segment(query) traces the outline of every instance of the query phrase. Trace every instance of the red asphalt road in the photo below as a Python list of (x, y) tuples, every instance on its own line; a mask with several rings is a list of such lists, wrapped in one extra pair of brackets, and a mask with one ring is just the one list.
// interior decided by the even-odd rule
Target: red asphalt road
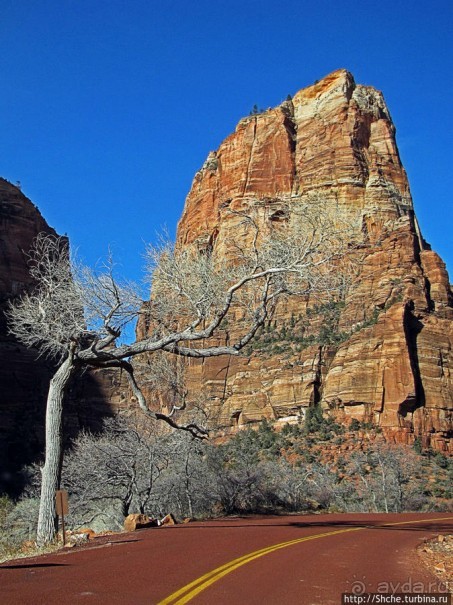
[[(250, 561), (221, 577), (196, 595), (189, 591), (186, 603), (217, 605), (340, 605), (342, 592), (440, 592), (445, 589), (434, 576), (421, 567), (415, 549), (424, 540), (440, 533), (451, 533), (453, 529), (453, 514), (359, 514), (237, 518), (146, 530), (109, 537), (109, 542), (78, 549), (60, 551), (51, 555), (13, 561), (0, 565), (0, 604), (5, 605), (48, 605), (87, 604), (156, 605), (179, 589), (213, 570), (242, 556), (273, 545), (332, 532), (337, 533), (295, 543)], [(182, 602), (179, 597), (167, 602), (174, 604)]]

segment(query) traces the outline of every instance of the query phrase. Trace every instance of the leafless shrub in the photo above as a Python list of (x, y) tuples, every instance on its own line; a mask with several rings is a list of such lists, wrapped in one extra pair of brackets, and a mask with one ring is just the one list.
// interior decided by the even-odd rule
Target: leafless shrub
[(381, 443), (364, 452), (355, 454), (352, 458), (348, 468), (351, 478), (355, 478), (357, 493), (357, 498), (367, 510), (375, 512), (401, 512), (411, 510), (418, 510), (427, 504), (427, 498), (423, 496), (423, 492), (418, 475), (420, 463), (415, 453), (404, 447)]
[(4, 520), (0, 529), (0, 550), (14, 549), (18, 549), (24, 541), (34, 540), (36, 535), (39, 500), (38, 498), (24, 498), (14, 505)]
[(168, 442), (169, 436), (157, 438), (155, 427), (141, 426), (139, 430), (132, 422), (119, 418), (106, 420), (102, 434), (96, 436), (86, 432), (78, 437), (71, 451), (66, 455), (63, 467), (63, 485), (71, 495), (71, 520), (74, 525), (91, 524), (102, 525), (115, 529), (121, 528), (124, 517), (133, 512), (149, 512), (154, 486), (159, 477), (170, 464), (172, 452)]

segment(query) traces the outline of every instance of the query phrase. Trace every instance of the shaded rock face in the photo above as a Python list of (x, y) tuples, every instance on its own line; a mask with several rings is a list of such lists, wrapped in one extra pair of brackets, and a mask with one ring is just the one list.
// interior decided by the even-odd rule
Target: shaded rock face
[[(407, 177), (396, 146), (395, 129), (381, 93), (370, 87), (356, 85), (351, 74), (340, 69), (278, 107), (243, 119), (216, 152), (211, 152), (201, 170), (196, 174), (178, 228), (178, 246), (195, 246), (221, 256), (233, 254), (228, 243), (238, 231), (239, 218), (232, 211), (260, 207), (263, 220), (277, 220), (283, 210), (315, 193), (361, 215), (364, 259), (360, 279), (342, 306), (335, 310), (333, 320), (307, 300), (291, 300), (283, 302), (251, 354), (233, 359), (215, 358), (190, 363), (188, 370), (191, 392), (205, 391), (226, 431), (266, 418), (279, 422), (294, 422), (302, 418), (308, 406), (317, 403), (345, 422), (352, 417), (380, 425), (389, 438), (410, 444), (417, 437), (438, 450), (451, 451), (453, 404), (451, 369), (452, 323), (452, 294), (444, 263), (423, 239), (415, 217)], [(311, 309), (310, 331), (315, 335), (327, 322), (338, 336), (301, 343), (300, 334), (307, 334), (302, 317)]]
[[(6, 491), (13, 493), (20, 488), (17, 472), (20, 467), (34, 461), (43, 453), (44, 445), (45, 404), (50, 379), (55, 369), (51, 361), (38, 357), (37, 353), (24, 347), (8, 334), (5, 315), (8, 301), (26, 288), (32, 286), (27, 263), (27, 254), (35, 237), (41, 232), (56, 234), (49, 226), (31, 201), (23, 195), (19, 188), (0, 178), (0, 493)], [(74, 382), (65, 410), (65, 436), (72, 437), (83, 427), (100, 429), (103, 416), (113, 413), (110, 402), (120, 404), (122, 394), (119, 374), (114, 372), (93, 372), (84, 374), (83, 379)]]
[[(19, 293), (31, 283), (27, 263), (27, 253), (30, 249), (32, 240), (41, 232), (56, 234), (54, 230), (48, 226), (38, 210), (29, 199), (24, 196), (18, 187), (13, 185), (4, 179), (0, 178), (0, 251), (1, 255), (0, 272), (0, 292), (2, 303), (8, 298)], [(5, 327), (2, 323), (2, 334), (5, 334)]]
[(37, 359), (37, 354), (27, 349), (15, 341), (7, 332), (6, 319), (4, 313), (9, 300), (31, 284), (27, 263), (27, 253), (30, 249), (33, 240), (40, 232), (55, 233), (47, 224), (32, 202), (24, 196), (20, 190), (5, 180), (0, 178), (0, 412), (1, 416), (0, 429), (0, 492), (13, 482), (13, 474), (21, 463), (31, 461), (36, 451), (42, 447), (44, 426), (44, 403), (53, 366), (44, 359)]

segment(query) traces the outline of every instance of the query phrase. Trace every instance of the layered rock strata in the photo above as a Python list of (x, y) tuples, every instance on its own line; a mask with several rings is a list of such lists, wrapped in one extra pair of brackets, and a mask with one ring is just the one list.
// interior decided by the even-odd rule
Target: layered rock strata
[[(318, 309), (308, 300), (290, 300), (281, 305), (251, 354), (232, 359), (214, 358), (190, 363), (188, 370), (191, 392), (204, 391), (218, 415), (219, 424), (227, 431), (267, 417), (277, 423), (300, 420), (308, 406), (318, 402), (332, 414), (346, 421), (352, 417), (379, 425), (390, 438), (410, 444), (418, 437), (440, 451), (451, 451), (453, 404), (451, 365), (453, 300), (445, 264), (423, 239), (414, 213), (408, 181), (396, 146), (395, 129), (382, 94), (372, 87), (357, 85), (349, 72), (340, 69), (273, 109), (241, 119), (235, 131), (207, 159), (200, 171), (196, 174), (178, 228), (178, 246), (193, 246), (223, 257), (234, 254), (229, 243), (238, 235), (239, 221), (236, 210), (258, 209), (263, 223), (277, 219), (290, 208), (314, 194), (361, 215), (364, 259), (360, 279), (343, 304), (326, 319), (326, 309)], [(337, 338), (316, 338), (326, 321), (337, 333)], [(307, 309), (312, 312), (308, 332), (305, 320)], [(311, 341), (299, 337), (311, 335)]]

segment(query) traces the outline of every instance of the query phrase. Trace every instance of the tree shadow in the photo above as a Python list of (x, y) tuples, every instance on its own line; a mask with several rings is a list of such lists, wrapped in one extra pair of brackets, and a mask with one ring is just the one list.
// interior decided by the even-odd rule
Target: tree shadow
[(105, 543), (107, 544), (118, 544), (129, 543), (140, 542), (143, 540), (137, 539), (125, 539), (127, 540), (123, 540), (109, 541)]
[[(2, 416), (2, 426), (0, 426), (0, 492), (17, 499), (29, 479), (21, 471), (24, 467), (43, 459), (45, 444), (45, 421), (46, 399), (50, 380), (56, 368), (51, 361), (38, 357), (37, 352), (26, 348), (3, 335), (0, 328), (0, 383), (2, 387), (0, 394), (0, 412)], [(93, 433), (102, 433), (104, 419), (113, 416), (116, 410), (110, 401), (119, 399), (122, 378), (118, 370), (88, 370), (75, 377), (71, 384), (64, 402), (63, 423), (64, 446), (66, 450), (81, 431), (87, 430)], [(0, 304), (0, 324), (2, 319), (2, 310)]]
[(408, 531), (427, 531), (442, 532), (453, 531), (453, 515), (446, 520), (438, 521), (428, 519), (420, 520), (396, 521), (376, 520), (358, 519), (330, 520), (291, 521), (279, 523), (266, 522), (264, 519), (262, 522), (254, 522), (244, 519), (243, 523), (239, 518), (237, 523), (224, 523), (220, 521), (219, 524), (193, 525), (190, 524), (171, 526), (172, 529), (185, 528), (197, 530), (202, 529), (221, 529), (225, 528), (232, 529), (275, 527), (283, 528), (288, 527), (304, 529), (317, 527), (338, 529), (345, 528), (357, 528), (377, 530)]
[(11, 569), (16, 569), (39, 568), (56, 567), (65, 566), (69, 565), (65, 563), (31, 563), (27, 564), (17, 565), (18, 564), (10, 565), (0, 565), (1, 570), (6, 569), (4, 570)]
[(392, 522), (380, 521), (361, 522), (360, 520), (354, 521), (344, 521), (306, 522), (308, 523), (301, 522), (289, 523), (288, 525), (301, 528), (312, 527), (323, 527), (354, 528), (373, 529), (399, 531), (452, 531), (453, 527), (453, 516), (450, 523), (431, 521), (429, 519), (422, 521), (416, 521), (418, 520), (397, 522), (395, 523), (402, 523), (396, 525)]

